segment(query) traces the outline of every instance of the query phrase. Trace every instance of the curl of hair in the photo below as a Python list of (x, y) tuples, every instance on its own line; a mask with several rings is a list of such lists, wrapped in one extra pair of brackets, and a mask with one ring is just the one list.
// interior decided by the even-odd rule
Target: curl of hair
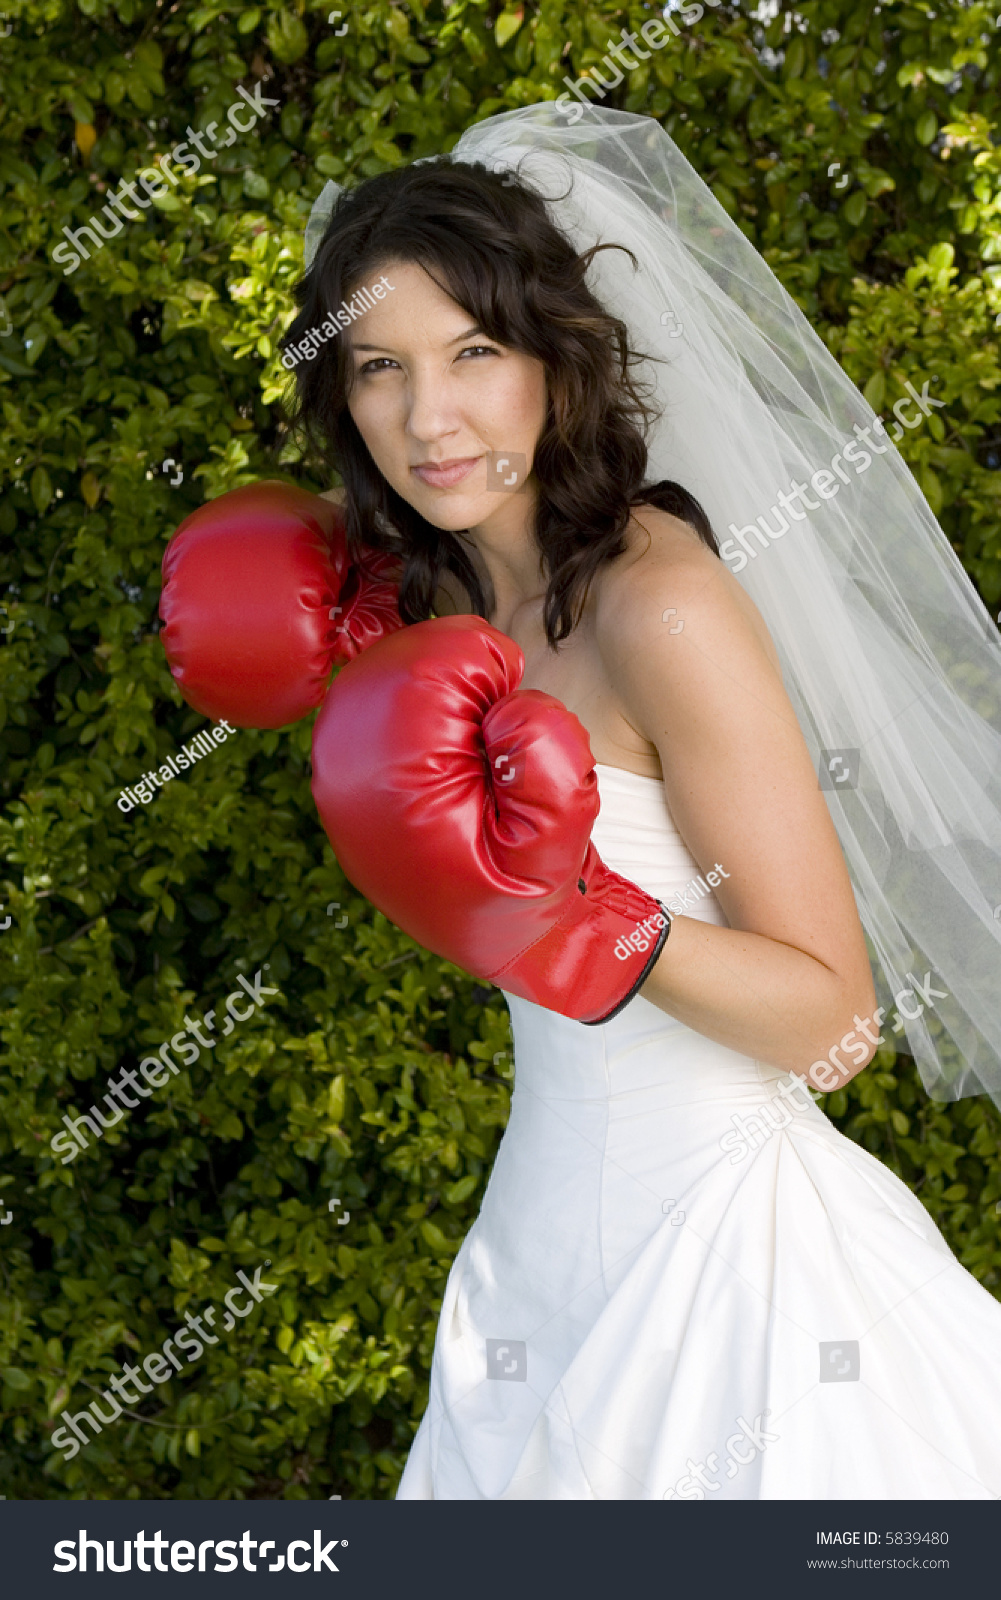
[[(605, 310), (585, 284), (588, 267), (596, 252), (623, 246), (600, 244), (580, 255), (551, 221), (542, 198), (530, 188), (479, 165), (444, 160), (411, 165), (367, 180), (340, 195), (311, 268), (295, 291), (299, 312), (281, 344), (291, 350), (361, 288), (371, 286), (392, 262), (416, 263), (469, 314), (486, 337), (542, 361), (547, 375), (547, 417), (532, 461), (538, 496), (534, 531), (548, 581), (542, 620), (551, 649), (577, 627), (590, 584), (600, 567), (624, 553), (631, 507), (649, 503), (686, 521), (718, 556), (718, 543), (703, 508), (683, 487), (668, 480), (645, 486), (646, 432), (654, 416), (634, 369), (645, 357), (629, 348), (626, 325)], [(363, 572), (366, 551), (390, 551), (402, 557), (399, 612), (406, 623), (428, 619), (444, 571), (459, 578), (476, 614), (489, 618), (490, 603), (459, 535), (433, 526), (396, 493), (377, 470), (347, 408), (353, 367), (345, 341), (332, 336), (317, 358), (298, 362), (288, 421), (305, 448), (343, 476), (348, 550)]]

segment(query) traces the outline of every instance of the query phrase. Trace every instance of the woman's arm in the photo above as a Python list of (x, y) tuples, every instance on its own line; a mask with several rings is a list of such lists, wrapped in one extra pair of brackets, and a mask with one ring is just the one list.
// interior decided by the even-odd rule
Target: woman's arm
[(870, 1061), (876, 1046), (859, 1033), (851, 1057), (840, 1055), (839, 1042), (873, 1014), (876, 1000), (863, 935), (839, 840), (783, 682), (774, 648), (760, 614), (723, 564), (666, 514), (643, 511), (643, 524), (652, 534), (650, 549), (603, 585), (596, 613), (598, 644), (627, 720), (659, 752), (669, 807), (681, 834), (704, 873), (718, 862), (727, 874), (715, 892), (731, 926), (723, 929), (683, 915), (675, 918), (665, 948), (640, 993), (666, 1012), (725, 1046), (803, 1074), (835, 1048), (845, 1083)]

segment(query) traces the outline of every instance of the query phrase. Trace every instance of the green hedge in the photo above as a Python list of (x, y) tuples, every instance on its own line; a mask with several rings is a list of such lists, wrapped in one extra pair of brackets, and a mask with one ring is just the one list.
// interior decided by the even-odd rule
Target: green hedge
[[(170, 531), (201, 500), (266, 475), (327, 488), (321, 463), (298, 458), (283, 426), (277, 340), (290, 318), (307, 208), (328, 175), (349, 181), (449, 147), (472, 120), (556, 94), (657, 9), (633, 6), (370, 3), (329, 22), (330, 4), (153, 6), (148, 0), (11, 0), (0, 41), (4, 102), (0, 133), (0, 628), (2, 786), (0, 1140), (2, 1434), (0, 1490), (7, 1498), (389, 1497), (423, 1406), (437, 1309), (450, 1261), (478, 1206), (509, 1103), (509, 1025), (500, 996), (421, 951), (346, 886), (314, 815), (308, 784), (309, 727), (238, 734), (145, 806), (122, 815), (118, 792), (204, 725), (178, 699), (156, 636), (160, 558)], [(766, 256), (878, 410), (934, 375), (947, 407), (903, 442), (917, 476), (989, 605), (1001, 602), (999, 371), (1001, 170), (994, 5), (821, 1), (761, 22), (733, 5), (710, 8), (604, 101), (659, 118)], [(986, 1101), (929, 1105), (908, 1061), (883, 1048), (876, 1064), (826, 1104), (831, 1117), (913, 1185), (962, 1259), (994, 1293), (1001, 1287), (1001, 1118)], [(52, 1158), (50, 1138), (106, 1086), (260, 970), (279, 993), (70, 1164)], [(63, 1409), (78, 1412), (116, 1375), (259, 1269), (276, 1288), (212, 1347), (68, 1462), (51, 1441)], [(51, 256), (123, 180), (227, 112), (239, 83), (281, 103), (69, 274)]]

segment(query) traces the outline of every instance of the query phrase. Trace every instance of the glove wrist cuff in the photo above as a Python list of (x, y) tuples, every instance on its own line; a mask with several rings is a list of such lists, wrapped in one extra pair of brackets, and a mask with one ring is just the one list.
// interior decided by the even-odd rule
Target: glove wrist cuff
[(637, 994), (656, 964), (669, 936), (674, 918), (661, 901), (654, 904), (665, 919), (665, 924), (661, 930), (641, 970), (635, 978), (626, 994), (605, 1014), (596, 1018), (580, 1018), (584, 1026), (597, 1026), (609, 1021), (619, 1014)]
[(557, 924), (488, 980), (504, 989), (590, 1026), (610, 1020), (630, 1002), (649, 975), (669, 936), (672, 916), (665, 906), (633, 883), (604, 867), (590, 847), (584, 875), (578, 882), (579, 894)]

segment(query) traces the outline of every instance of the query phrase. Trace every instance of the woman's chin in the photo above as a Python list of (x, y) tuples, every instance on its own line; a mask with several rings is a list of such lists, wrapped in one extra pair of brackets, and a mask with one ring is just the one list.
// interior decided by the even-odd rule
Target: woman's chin
[(431, 525), (444, 531), (457, 532), (480, 524), (495, 506), (488, 503), (484, 494), (464, 494), (441, 492), (416, 497), (409, 495), (405, 497), (415, 510)]

